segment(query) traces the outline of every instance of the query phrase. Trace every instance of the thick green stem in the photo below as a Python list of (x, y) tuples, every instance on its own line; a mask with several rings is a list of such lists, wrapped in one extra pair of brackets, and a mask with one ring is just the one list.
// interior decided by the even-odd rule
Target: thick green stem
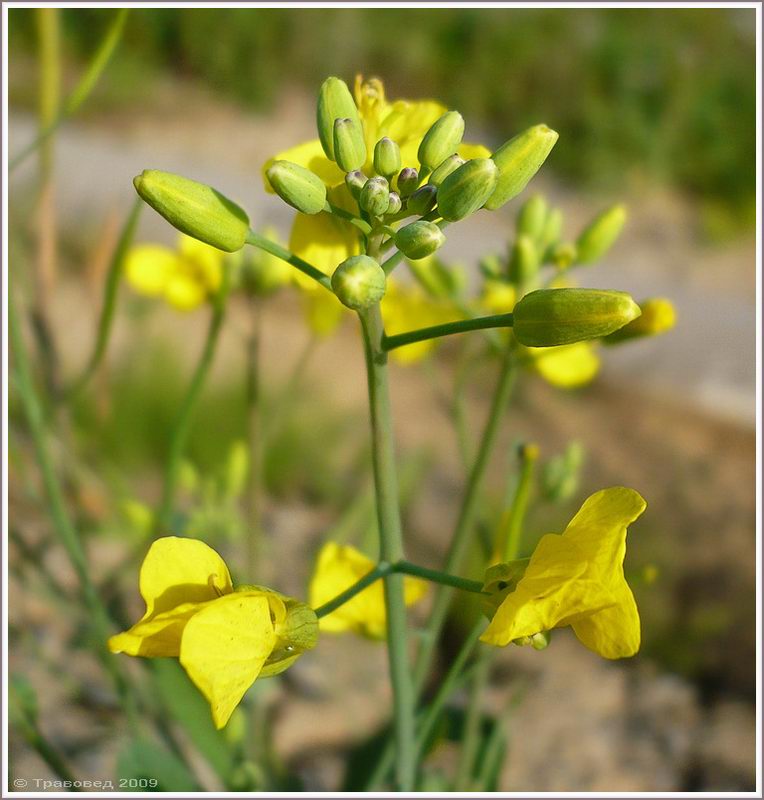
[(305, 274), (330, 291), (332, 291), (330, 278), (314, 266), (295, 255), (285, 248), (250, 229), (247, 236), (246, 242), (251, 245), (259, 248), (285, 261)]
[(403, 333), (392, 336), (384, 336), (382, 342), (382, 349), (387, 351), (413, 343), (455, 334), (471, 331), (497, 328), (502, 327), (513, 327), (513, 313), (502, 314), (454, 321)]

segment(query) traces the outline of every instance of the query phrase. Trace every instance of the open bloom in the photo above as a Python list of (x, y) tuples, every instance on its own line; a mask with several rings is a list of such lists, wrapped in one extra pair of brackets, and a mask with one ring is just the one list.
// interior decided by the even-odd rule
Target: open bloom
[(615, 487), (600, 491), (589, 497), (561, 535), (547, 534), (540, 540), (522, 576), (512, 590), (514, 565), (500, 565), (491, 569), (486, 577), (486, 590), (497, 588), (497, 578), (503, 570), (507, 573), (510, 590), (502, 600), (481, 640), (502, 647), (516, 640), (527, 641), (556, 627), (571, 626), (578, 639), (587, 647), (605, 658), (614, 659), (635, 655), (640, 645), (640, 622), (636, 604), (623, 572), (627, 527), (642, 514), (646, 506), (644, 499), (633, 489)]
[(191, 679), (209, 702), (215, 727), (223, 728), (247, 690), (257, 678), (276, 675), (292, 664), (300, 654), (316, 645), (317, 621), (312, 609), (302, 603), (263, 587), (243, 586), (234, 589), (228, 568), (217, 552), (199, 540), (165, 536), (153, 543), (141, 567), (139, 585), (146, 607), (144, 617), (127, 631), (111, 637), (107, 643), (111, 652), (146, 657), (177, 657)]
[[(309, 589), (310, 604), (314, 609), (336, 597), (374, 569), (375, 563), (352, 546), (327, 541), (320, 551)], [(374, 639), (383, 639), (386, 634), (386, 613), (382, 581), (376, 581), (333, 612), (321, 618), (319, 624), (322, 631), (334, 633), (353, 632)], [(420, 579), (407, 576), (404, 580), (405, 605), (412, 605), (422, 598), (427, 590), (427, 583)]]

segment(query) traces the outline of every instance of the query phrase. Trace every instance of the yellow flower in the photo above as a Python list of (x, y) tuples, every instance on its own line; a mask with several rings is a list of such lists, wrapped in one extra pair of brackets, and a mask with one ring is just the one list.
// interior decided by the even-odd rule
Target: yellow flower
[(182, 311), (194, 310), (207, 301), (220, 287), (222, 281), (224, 252), (183, 234), (179, 237), (178, 250), (154, 244), (139, 245), (131, 249), (126, 259), (125, 274), (128, 281), (137, 292), (145, 295), (162, 297), (173, 307)]
[(549, 384), (560, 388), (571, 389), (580, 387), (592, 381), (598, 373), (600, 368), (600, 361), (595, 344), (589, 341), (546, 348), (526, 348), (531, 358), (531, 365)]
[(301, 653), (315, 645), (318, 623), (313, 611), (304, 604), (268, 589), (254, 586), (233, 587), (229, 571), (221, 556), (201, 541), (176, 537), (166, 537), (154, 541), (140, 570), (140, 592), (146, 604), (146, 611), (142, 619), (128, 630), (108, 639), (110, 652), (147, 657), (177, 657), (191, 679), (209, 702), (215, 727), (223, 728), (246, 691), (257, 678), (278, 674), (292, 664)]
[[(327, 542), (320, 551), (309, 589), (310, 604), (314, 609), (331, 600), (369, 573), (377, 565), (352, 546)], [(376, 581), (339, 608), (319, 620), (321, 631), (335, 633), (352, 632), (374, 639), (384, 638), (386, 634), (386, 613), (382, 581)], [(426, 581), (408, 576), (404, 580), (405, 605), (412, 605), (423, 597), (427, 589)]]
[(490, 314), (499, 314), (512, 312), (517, 299), (517, 292), (516, 287), (507, 281), (495, 279), (485, 279), (483, 286), (482, 293), (479, 300), (479, 304), (484, 310)]
[[(614, 659), (635, 655), (640, 645), (640, 622), (636, 604), (623, 572), (627, 527), (642, 514), (646, 506), (644, 499), (633, 489), (614, 487), (596, 493), (588, 498), (562, 535), (548, 534), (540, 540), (521, 579), (501, 602), (481, 640), (502, 647), (516, 640), (528, 641), (532, 637), (556, 627), (571, 626), (578, 639), (587, 647), (605, 658)], [(486, 577), (486, 588), (494, 581), (489, 570)], [(499, 570), (511, 571), (513, 565), (500, 565)]]

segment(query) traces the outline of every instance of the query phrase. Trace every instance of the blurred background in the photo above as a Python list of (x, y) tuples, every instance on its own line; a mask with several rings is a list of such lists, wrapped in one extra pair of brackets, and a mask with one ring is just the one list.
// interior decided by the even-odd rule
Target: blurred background
[[(31, 156), (10, 178), (12, 280), (27, 299), (41, 294), (30, 275), (43, 263), (45, 311), (59, 375), (76, 375), (87, 360), (97, 322), (106, 267), (134, 195), (131, 178), (145, 168), (160, 168), (210, 183), (246, 208), (256, 228), (273, 225), (286, 240), (292, 212), (262, 188), (261, 165), (277, 151), (314, 137), (315, 94), (325, 75), (381, 77), (389, 98), (436, 98), (467, 118), (467, 139), (494, 147), (529, 125), (545, 122), (560, 133), (559, 143), (531, 186), (564, 210), (569, 236), (609, 203), (624, 201), (631, 212), (624, 234), (602, 263), (578, 277), (586, 286), (627, 290), (637, 299), (666, 295), (677, 307), (678, 327), (667, 335), (607, 352), (602, 373), (591, 386), (565, 394), (532, 377), (519, 384), (489, 481), (485, 504), (499, 503), (515, 444), (532, 439), (550, 461), (576, 440), (586, 452), (575, 492), (561, 502), (548, 503), (540, 486), (526, 525), (530, 537), (561, 529), (585, 497), (605, 485), (631, 485), (648, 499), (648, 511), (631, 533), (627, 563), (642, 612), (644, 647), (628, 664), (603, 662), (562, 633), (544, 653), (508, 647), (492, 691), (500, 704), (520, 676), (526, 695), (511, 713), (509, 753), (497, 788), (510, 791), (735, 791), (755, 788), (755, 12), (751, 9), (164, 9), (132, 9), (115, 55), (84, 106), (60, 127), (45, 157)], [(103, 367), (68, 415), (55, 455), (64, 467), (68, 502), (86, 542), (96, 581), (118, 616), (140, 613), (136, 576), (147, 543), (139, 515), (158, 499), (169, 430), (204, 338), (206, 311), (180, 314), (125, 289), (119, 293), (114, 335)], [(263, 457), (265, 550), (256, 580), (303, 597), (313, 554), (328, 533), (343, 525), (368, 526), (367, 426), (362, 352), (350, 319), (339, 334), (316, 342), (304, 322), (299, 295), (289, 289), (268, 300), (261, 329), (265, 408), (278, 409), (288, 388), (292, 397)], [(66, 606), (75, 579), (49, 527), (27, 434), (11, 392), (10, 666), (36, 704), (40, 728), (82, 778), (128, 773), (125, 723)], [(343, 757), (378, 731), (390, 713), (384, 650), (377, 644), (327, 638), (282, 680), (255, 685), (272, 722), (276, 750), (309, 791), (341, 787)], [(440, 394), (454, 373), (455, 349), (449, 343), (424, 367), (394, 366), (393, 390), (400, 455), (409, 485), (405, 511), (412, 560), (436, 564), (457, 509), (464, 477), (458, 449)], [(234, 306), (192, 427), (183, 483), (189, 530), (225, 552), (234, 569), (244, 544), (240, 499), (220, 491), (246, 433), (245, 360), (248, 308)], [(41, 118), (74, 86), (113, 18), (110, 10), (67, 9), (60, 11), (60, 72), (41, 84), (40, 29), (34, 10), (9, 10), (9, 151), (11, 158), (34, 138)], [(479, 257), (506, 249), (519, 201), (494, 214), (476, 215), (450, 236), (443, 253), (476, 280)], [(469, 428), (479, 432), (496, 370), (488, 364), (474, 372), (467, 392)], [(12, 776), (27, 779), (49, 775), (49, 768), (17, 729), (11, 740)], [(148, 208), (141, 216), (136, 240), (174, 244), (170, 227)], [(220, 788), (220, 777), (201, 763), (194, 778), (205, 789)]]

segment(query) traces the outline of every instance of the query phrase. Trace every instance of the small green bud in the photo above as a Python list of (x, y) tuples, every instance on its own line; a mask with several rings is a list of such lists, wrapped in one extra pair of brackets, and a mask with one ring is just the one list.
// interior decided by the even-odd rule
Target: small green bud
[(354, 199), (358, 200), (360, 196), (361, 191), (367, 180), (367, 179), (363, 172), (359, 170), (353, 170), (355, 171), (348, 172), (345, 177), (345, 183)]
[(419, 184), (419, 175), (416, 169), (407, 167), (401, 170), (397, 179), (397, 189), (401, 197), (405, 199), (415, 191)]
[(626, 208), (622, 205), (616, 205), (599, 214), (584, 230), (577, 239), (577, 262), (582, 263), (591, 263), (602, 257), (612, 246), (619, 236), (626, 220)]
[(361, 119), (351, 93), (345, 82), (336, 77), (329, 77), (323, 83), (319, 91), (317, 110), (317, 127), (320, 141), (325, 154), (330, 160), (335, 161), (334, 142), (334, 121), (339, 118), (352, 120), (362, 129)]
[(334, 124), (334, 150), (336, 163), (344, 172), (350, 172), (361, 168), (366, 160), (366, 147), (362, 128), (360, 124), (348, 118), (337, 118)]
[(546, 159), (558, 138), (558, 134), (543, 124), (529, 128), (504, 144), (491, 156), (499, 170), (499, 176), (494, 193), (485, 205), (488, 210), (496, 210), (521, 192)]
[(357, 255), (347, 259), (338, 266), (332, 275), (331, 282), (332, 288), (339, 300), (346, 306), (354, 310), (359, 311), (368, 308), (381, 300), (385, 293), (386, 283), (385, 272), (376, 260), (366, 255)]
[(389, 192), (389, 200), (386, 214), (397, 214), (401, 210), (402, 206), (402, 200), (397, 192)]
[(466, 162), (457, 154), (452, 154), (441, 163), (433, 172), (427, 182), (437, 187), (440, 186), (445, 178)]
[(438, 210), (443, 218), (450, 221), (457, 221), (463, 219), (481, 208), (493, 194), (498, 176), (498, 168), (490, 158), (477, 158), (466, 162), (449, 175), (445, 179), (438, 189)]
[(516, 225), (516, 229), (518, 236), (526, 236), (534, 240), (539, 240), (547, 217), (547, 203), (541, 195), (533, 195), (520, 208), (517, 216)]
[(543, 631), (532, 635), (530, 638), (530, 643), (533, 649), (540, 651), (545, 649), (549, 646), (551, 639), (551, 631)]
[(302, 213), (313, 215), (323, 210), (326, 202), (326, 186), (320, 178), (308, 169), (288, 161), (280, 160), (273, 163), (266, 172), (269, 181), (275, 192), (288, 204)]
[(676, 312), (673, 304), (667, 298), (651, 298), (640, 303), (641, 315), (630, 323), (603, 339), (603, 344), (615, 344), (637, 338), (641, 338), (663, 334), (673, 328), (676, 322)]
[(429, 221), (419, 220), (402, 227), (395, 235), (394, 239), (396, 247), (408, 258), (415, 260), (424, 258), (435, 252), (445, 241), (445, 236), (440, 228), (436, 224)]
[(540, 264), (540, 260), (538, 250), (532, 238), (526, 235), (521, 235), (516, 240), (511, 250), (509, 264), (509, 277), (511, 282), (519, 286), (526, 285), (537, 275)]
[(156, 170), (145, 170), (133, 180), (138, 195), (178, 230), (196, 239), (226, 252), (236, 252), (244, 246), (249, 228), (249, 218), (240, 207), (210, 187), (181, 176)]
[(361, 208), (373, 216), (380, 216), (386, 213), (389, 203), (389, 185), (386, 179), (378, 176), (368, 180), (364, 186), (361, 192), (359, 201)]
[(617, 291), (570, 288), (536, 290), (524, 296), (516, 305), (513, 312), (513, 327), (515, 336), (521, 344), (534, 347), (549, 347), (604, 337), (639, 317), (641, 310), (628, 293)]
[(377, 142), (375, 146), (373, 160), (375, 170), (377, 174), (382, 176), (389, 180), (401, 169), (401, 155), (399, 147), (396, 142), (385, 136)]
[(491, 278), (493, 279), (502, 277), (504, 270), (502, 262), (499, 256), (495, 254), (491, 254), (481, 258), (479, 262), (479, 268), (482, 274), (487, 278)]
[(433, 170), (441, 164), (448, 156), (456, 151), (463, 138), (465, 124), (460, 112), (450, 111), (441, 116), (430, 128), (425, 135), (418, 149), (418, 159), (421, 165), (429, 170)]
[(555, 244), (550, 253), (550, 258), (552, 262), (558, 269), (563, 270), (571, 266), (577, 260), (577, 250), (575, 244), (568, 242)]
[(562, 210), (554, 208), (549, 210), (543, 225), (538, 241), (539, 249), (543, 256), (549, 249), (553, 247), (559, 242), (562, 231), (563, 221)]
[(421, 216), (427, 213), (434, 207), (438, 191), (436, 187), (428, 184), (419, 188), (408, 198), (407, 209), (413, 214)]

